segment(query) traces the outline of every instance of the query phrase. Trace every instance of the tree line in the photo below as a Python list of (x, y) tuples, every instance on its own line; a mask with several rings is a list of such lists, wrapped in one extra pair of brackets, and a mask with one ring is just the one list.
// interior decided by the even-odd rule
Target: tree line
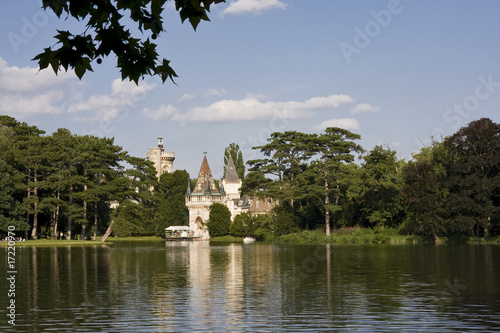
[[(360, 139), (359, 135), (340, 128), (327, 128), (323, 134), (309, 134), (292, 131), (272, 133), (267, 144), (253, 148), (263, 153), (264, 158), (247, 161), (250, 171), (244, 180), (242, 188), (244, 193), (272, 199), (277, 205), (272, 221), (265, 220), (269, 233), (283, 234), (305, 230), (323, 229), (329, 236), (331, 228), (354, 227), (379, 228), (397, 228), (400, 233), (418, 235), (431, 241), (439, 242), (441, 237), (465, 240), (472, 236), (487, 238), (500, 235), (500, 126), (486, 117), (472, 122), (452, 135), (423, 148), (408, 162), (398, 158), (397, 152), (388, 147), (378, 146), (367, 152), (356, 142)], [(254, 222), (247, 222), (255, 230)], [(361, 162), (356, 163), (355, 156), (359, 157)], [(239, 228), (234, 234), (244, 229)]]
[(131, 156), (119, 146), (114, 143), (114, 139), (72, 134), (69, 130), (61, 128), (50, 135), (45, 135), (44, 131), (8, 116), (0, 116), (0, 231), (6, 231), (9, 226), (14, 226), (18, 232), (25, 232), (26, 238), (35, 238), (44, 235), (53, 238), (91, 238), (96, 239), (98, 235), (108, 235), (112, 230), (118, 235), (158, 234), (162, 236), (165, 227), (174, 224), (185, 224), (188, 220), (188, 213), (184, 203), (184, 193), (189, 176), (186, 171), (181, 170), (162, 176), (159, 182), (153, 164), (145, 159)]
[[(409, 162), (398, 158), (397, 152), (388, 147), (378, 146), (367, 152), (357, 143), (361, 136), (344, 129), (332, 127), (317, 135), (291, 131), (271, 133), (266, 144), (253, 148), (261, 152), (262, 158), (247, 161), (248, 171), (243, 180), (242, 193), (275, 203), (273, 210), (266, 215), (239, 214), (232, 223), (225, 207), (213, 207), (208, 224), (212, 236), (228, 234), (266, 238), (307, 230), (322, 229), (328, 235), (332, 229), (359, 227), (370, 228), (393, 228), (404, 234), (418, 235), (437, 242), (443, 237), (464, 240), (472, 236), (488, 238), (499, 236), (500, 178), (500, 125), (485, 118), (471, 122), (452, 135), (422, 148)], [(145, 159), (131, 156), (111, 139), (72, 134), (65, 128), (48, 135), (42, 130), (7, 116), (0, 116), (0, 232), (12, 225), (32, 239), (43, 234), (53, 238), (97, 238), (98, 234), (107, 237), (112, 231), (119, 236), (145, 235), (163, 235), (166, 226), (188, 224), (188, 213), (184, 196), (188, 181), (194, 187), (194, 181), (184, 169), (165, 174), (158, 179), (153, 164)], [(245, 167), (238, 144), (231, 144), (225, 149), (224, 162), (231, 155), (240, 176), (244, 175)]]

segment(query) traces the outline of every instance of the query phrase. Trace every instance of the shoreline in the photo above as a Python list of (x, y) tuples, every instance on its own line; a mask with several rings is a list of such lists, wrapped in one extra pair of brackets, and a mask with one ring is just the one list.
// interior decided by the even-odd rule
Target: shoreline
[[(262, 240), (257, 242), (276, 244), (305, 245), (320, 245), (327, 244), (350, 245), (378, 244), (387, 245), (427, 244), (432, 245), (453, 245), (457, 244), (468, 245), (500, 245), (500, 237), (494, 238), (487, 240), (483, 238), (471, 238), (465, 242), (457, 242), (443, 237), (440, 244), (435, 244), (426, 240), (424, 237), (411, 235), (399, 235), (395, 229), (388, 228), (384, 229), (352, 228), (335, 229), (328, 237), (323, 231), (317, 230), (307, 230), (296, 233), (288, 234)], [(15, 247), (30, 246), (36, 247), (95, 246), (112, 245), (118, 242), (129, 241), (140, 242), (165, 241), (162, 237), (156, 236), (133, 236), (129, 237), (110, 237), (104, 242), (100, 242), (100, 237), (96, 240), (69, 240), (61, 239), (57, 240), (49, 239), (43, 239), (20, 241), (15, 242)], [(219, 243), (243, 243), (243, 237), (238, 237), (228, 235), (224, 236), (211, 238), (208, 242)], [(8, 248), (8, 241), (0, 241), (0, 247)]]

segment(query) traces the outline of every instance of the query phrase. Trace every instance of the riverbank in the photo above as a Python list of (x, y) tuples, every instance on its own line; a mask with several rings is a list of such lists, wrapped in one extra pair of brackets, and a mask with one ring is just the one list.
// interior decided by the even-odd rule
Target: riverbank
[[(322, 244), (391, 244), (395, 245), (400, 244), (433, 244), (434, 238), (426, 238), (422, 236), (408, 235), (401, 235), (397, 229), (393, 228), (340, 228), (331, 231), (331, 235), (327, 236), (323, 230), (305, 230), (301, 232), (266, 238), (262, 240), (269, 243), (282, 244), (309, 244), (313, 245)], [(467, 241), (463, 239), (449, 239), (445, 237), (440, 237), (440, 244), (458, 244), (481, 245), (500, 245), (500, 237), (488, 239), (473, 237)], [(237, 243), (243, 241), (243, 237), (236, 237), (227, 235), (225, 236), (211, 238), (210, 242), (218, 242)]]
[[(91, 245), (96, 246), (107, 245), (111, 245), (119, 241), (160, 241), (164, 240), (160, 237), (154, 236), (140, 236), (138, 237), (108, 237), (105, 242), (100, 242), (100, 237), (96, 240), (69, 240), (61, 239), (57, 240), (51, 239), (41, 239), (21, 241), (16, 241), (14, 246), (36, 246), (45, 247), (62, 246), (60, 247), (69, 246), (86, 246)], [(0, 247), (2, 246), (7, 247), (9, 242), (7, 241), (0, 241)]]
[[(397, 229), (389, 228), (370, 229), (366, 228), (343, 228), (333, 230), (329, 237), (321, 230), (306, 230), (301, 232), (284, 235), (263, 240), (268, 243), (283, 244), (392, 244), (422, 244), (427, 242), (424, 237), (411, 235), (400, 235)], [(95, 246), (110, 245), (120, 241), (143, 241), (147, 242), (154, 241), (164, 241), (163, 238), (155, 236), (138, 236), (136, 237), (110, 237), (104, 242), (100, 242), (100, 237), (96, 240), (61, 240), (44, 239), (21, 241), (16, 242), (16, 246), (38, 246), (42, 247), (51, 246), (86, 246), (91, 245)], [(219, 237), (212, 237), (209, 242), (216, 243), (243, 243), (243, 237), (238, 237), (227, 235)], [(476, 245), (500, 245), (500, 237), (487, 240), (483, 238), (472, 238), (465, 244)], [(454, 243), (445, 238), (440, 238), (441, 244)], [(8, 241), (0, 241), (0, 247), (8, 247)]]

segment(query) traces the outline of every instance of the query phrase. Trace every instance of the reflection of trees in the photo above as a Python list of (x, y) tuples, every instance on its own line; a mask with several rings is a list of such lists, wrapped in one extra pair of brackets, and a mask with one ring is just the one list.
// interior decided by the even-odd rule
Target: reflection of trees
[[(312, 325), (316, 328), (378, 326), (385, 324), (419, 324), (423, 317), (430, 323), (452, 322), (473, 325), (468, 319), (480, 314), (494, 325), (499, 323), (483, 316), (485, 312), (497, 309), (500, 292), (497, 278), (500, 268), (494, 265), (500, 254), (498, 248), (490, 246), (332, 246), (285, 246), (258, 244), (213, 245), (207, 242), (159, 242), (153, 246), (136, 243), (110, 248), (95, 247), (19, 248), (16, 257), (18, 274), (16, 299), (20, 325), (31, 325), (34, 332), (47, 328), (64, 330), (98, 324), (101, 330), (116, 331), (126, 324), (143, 328), (150, 325), (161, 330), (237, 330), (252, 327), (266, 330)], [(0, 264), (6, 263), (2, 256)]]

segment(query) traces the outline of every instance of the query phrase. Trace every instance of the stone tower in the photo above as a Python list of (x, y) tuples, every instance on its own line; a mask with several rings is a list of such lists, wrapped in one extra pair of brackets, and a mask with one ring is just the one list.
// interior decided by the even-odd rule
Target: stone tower
[(159, 136), (158, 141), (158, 146), (156, 147), (150, 148), (147, 154), (147, 159), (153, 162), (155, 166), (157, 173), (158, 180), (162, 174), (167, 172), (172, 174), (173, 170), (173, 162), (175, 159), (175, 152), (168, 152), (164, 150), (163, 145), (163, 138)]
[(216, 186), (207, 160), (206, 153), (205, 153), (195, 187), (192, 191), (188, 180), (188, 187), (186, 193), (186, 205), (189, 211), (189, 228), (194, 231), (194, 236), (205, 240), (209, 240), (209, 233), (206, 224), (207, 220), (209, 219), (210, 207), (213, 203), (225, 204), (225, 195), (218, 190)]

